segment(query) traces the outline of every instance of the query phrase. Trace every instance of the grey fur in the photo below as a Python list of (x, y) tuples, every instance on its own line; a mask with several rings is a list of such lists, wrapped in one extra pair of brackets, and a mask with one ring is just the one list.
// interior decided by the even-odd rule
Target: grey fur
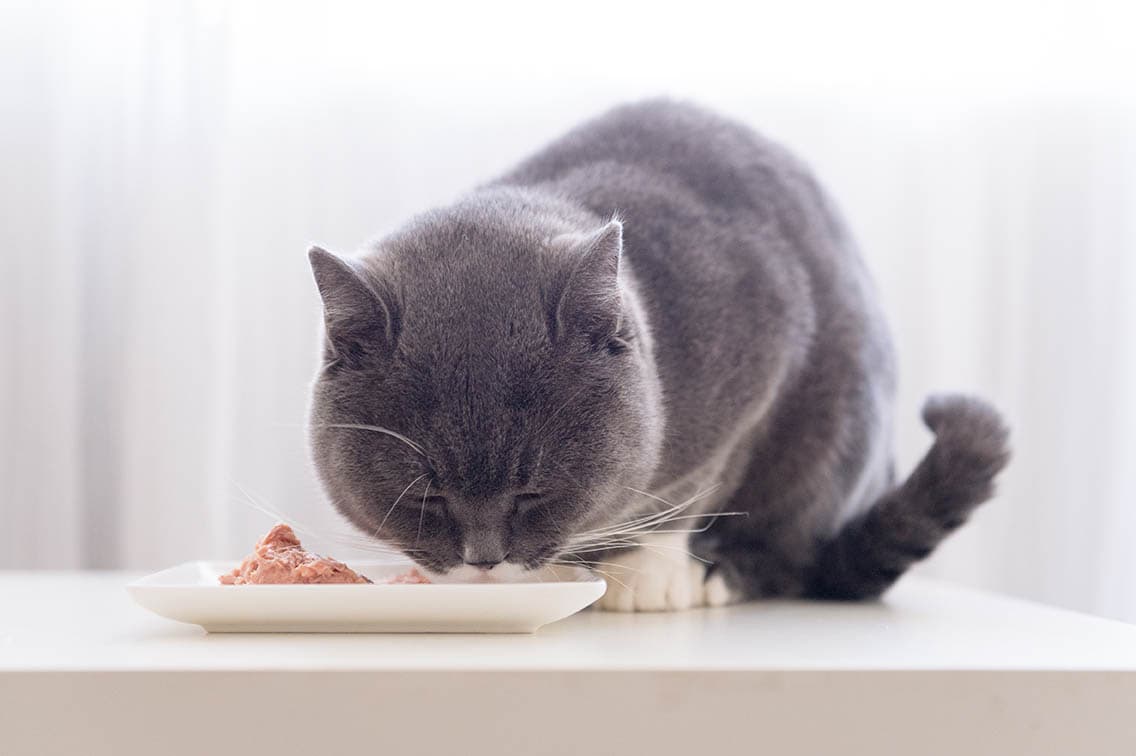
[(325, 305), (328, 337), (312, 408), (312, 447), (317, 468), (333, 503), (362, 529), (399, 546), (428, 569), (441, 573), (461, 564), (506, 560), (533, 568), (556, 556), (573, 533), (628, 519), (655, 502), (630, 490), (651, 491), (675, 501), (717, 484), (699, 511), (745, 511), (748, 517), (721, 518), (691, 543), (741, 596), (800, 595), (857, 598), (877, 595), (992, 493), (992, 479), (1006, 461), (1005, 433), (993, 410), (975, 400), (943, 399), (924, 413), (939, 439), (912, 478), (894, 489), (890, 446), (895, 367), (890, 340), (868, 275), (838, 215), (807, 169), (790, 154), (744, 127), (693, 107), (660, 101), (622, 107), (581, 126), (508, 173), (449, 207), (422, 215), (349, 263), (316, 249), (310, 258)]

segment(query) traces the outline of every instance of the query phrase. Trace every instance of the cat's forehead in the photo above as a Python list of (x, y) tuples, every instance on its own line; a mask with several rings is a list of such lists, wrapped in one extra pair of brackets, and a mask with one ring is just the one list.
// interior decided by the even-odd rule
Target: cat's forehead
[(547, 243), (550, 234), (528, 225), (511, 225), (507, 219), (490, 216), (454, 214), (435, 217), (434, 221), (418, 224), (389, 243), (390, 262), (400, 275), (435, 280), (452, 279), (456, 284), (465, 279), (499, 280), (496, 275), (508, 271), (523, 276), (532, 264), (548, 254)]
[(490, 347), (497, 353), (513, 344), (522, 352), (547, 338), (547, 311), (550, 293), (555, 285), (556, 271), (542, 240), (531, 233), (497, 232), (485, 226), (461, 230), (448, 223), (445, 227), (426, 230), (413, 239), (404, 239), (390, 254), (389, 267), (397, 297), (403, 335), (416, 345), (446, 347), (448, 352), (480, 352)]

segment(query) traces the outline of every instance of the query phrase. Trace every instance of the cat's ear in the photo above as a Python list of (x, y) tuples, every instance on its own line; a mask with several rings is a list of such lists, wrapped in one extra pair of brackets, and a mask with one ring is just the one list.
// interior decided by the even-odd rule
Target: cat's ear
[(614, 336), (620, 329), (622, 313), (622, 300), (618, 278), (623, 246), (622, 222), (614, 219), (592, 234), (555, 238), (554, 243), (570, 243), (576, 248), (573, 254), (577, 261), (561, 293), (555, 316), (555, 333), (557, 337), (573, 330), (579, 330), (599, 339)]
[(349, 367), (361, 367), (369, 358), (388, 354), (393, 347), (394, 325), (391, 307), (352, 263), (318, 247), (312, 247), (308, 254), (316, 284), (323, 302), (329, 357)]

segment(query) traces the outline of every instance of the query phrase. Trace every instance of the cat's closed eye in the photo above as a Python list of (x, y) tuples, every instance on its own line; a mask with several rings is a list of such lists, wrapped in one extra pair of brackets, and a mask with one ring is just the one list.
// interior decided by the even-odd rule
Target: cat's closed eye
[(606, 347), (609, 354), (618, 355), (626, 353), (630, 348), (629, 340), (624, 339), (622, 338), (614, 337), (609, 339)]

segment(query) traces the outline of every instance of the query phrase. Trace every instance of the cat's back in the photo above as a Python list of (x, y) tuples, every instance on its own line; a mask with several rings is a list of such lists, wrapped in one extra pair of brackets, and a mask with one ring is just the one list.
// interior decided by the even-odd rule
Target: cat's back
[(585, 207), (600, 224), (616, 212), (623, 220), (626, 259), (646, 301), (659, 372), (669, 403), (664, 469), (689, 470), (708, 449), (722, 447), (738, 426), (764, 415), (769, 402), (780, 402), (790, 383), (825, 385), (833, 396), (849, 395), (878, 379), (890, 384), (890, 348), (883, 322), (872, 300), (870, 280), (834, 207), (802, 161), (743, 124), (694, 106), (663, 99), (618, 107), (570, 131), (522, 163), (495, 183), (529, 187)]
[(730, 215), (732, 211), (744, 211), (750, 219), (755, 211), (764, 217), (793, 210), (786, 201), (799, 201), (816, 187), (806, 167), (788, 151), (740, 123), (690, 104), (660, 99), (620, 106), (579, 126), (528, 159), (502, 178), (500, 183), (521, 184), (557, 183), (600, 213), (607, 211), (602, 184), (616, 182), (625, 191), (637, 181), (644, 193), (661, 184), (690, 193), (690, 200)]

